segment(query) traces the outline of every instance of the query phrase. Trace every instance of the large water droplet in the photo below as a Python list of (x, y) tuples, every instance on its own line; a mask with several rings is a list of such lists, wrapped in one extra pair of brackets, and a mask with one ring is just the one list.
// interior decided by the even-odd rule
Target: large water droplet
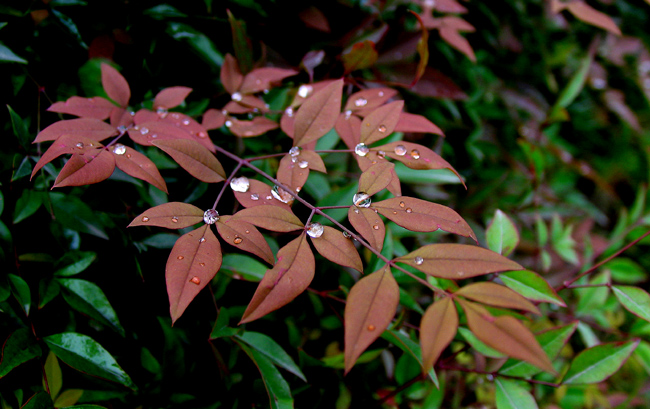
[(298, 95), (303, 98), (307, 98), (312, 92), (313, 91), (313, 87), (310, 85), (301, 85), (298, 90)]
[(396, 145), (394, 149), (395, 154), (399, 156), (403, 156), (406, 154), (407, 150), (405, 146), (403, 145)]
[(257, 193), (253, 193), (252, 195), (251, 193), (250, 199), (254, 201), (255, 201), (259, 200), (259, 195)]
[(417, 149), (413, 149), (410, 154), (412, 158), (417, 160), (418, 159), (420, 158), (420, 154), (418, 150)]
[(242, 100), (242, 95), (240, 94), (242, 93), (236, 92), (231, 95), (231, 99), (238, 102)]
[(234, 244), (239, 244), (243, 242), (243, 239), (240, 237), (235, 237), (233, 241)]
[(359, 143), (355, 148), (354, 150), (356, 154), (363, 157), (367, 155), (369, 151), (369, 148), (363, 143)]
[(292, 107), (288, 107), (287, 109), (286, 107), (285, 113), (289, 118), (293, 117), (294, 113), (294, 111)]
[(383, 124), (378, 126), (377, 131), (381, 133), (385, 133), (387, 131), (387, 127)]
[(126, 146), (122, 144), (116, 144), (114, 148), (113, 149), (113, 153), (117, 154), (118, 155), (124, 155), (126, 152)]
[(360, 97), (362, 98), (359, 98), (354, 101), (354, 105), (357, 107), (362, 107), (366, 105), (367, 105), (367, 99)]
[(233, 191), (240, 192), (247, 192), (249, 188), (250, 184), (249, 179), (244, 176), (236, 178), (233, 178), (230, 183), (230, 186)]
[(80, 142), (75, 145), (78, 149), (82, 149), (84, 148), (84, 144), (81, 142)]
[(143, 221), (141, 222), (148, 222), (150, 220), (149, 217), (145, 216), (143, 216), (141, 220)]
[(315, 223), (310, 223), (307, 228), (306, 231), (309, 236), (313, 238), (317, 238), (321, 237), (324, 232), (324, 228), (320, 223), (314, 222)]
[(418, 256), (417, 255), (414, 259), (414, 263), (417, 265), (422, 265), (424, 261), (424, 259), (422, 257)]
[(196, 276), (195, 276), (189, 281), (197, 285), (199, 285), (201, 282), (200, 278)]
[(168, 113), (168, 110), (162, 107), (158, 107), (156, 113), (157, 111), (158, 116), (163, 119), (167, 117)]
[(297, 157), (300, 153), (300, 147), (294, 146), (289, 151), (290, 156), (293, 158), (293, 157)]
[(308, 167), (309, 163), (308, 162), (303, 160), (298, 163), (298, 166), (303, 169)]
[(271, 192), (273, 196), (276, 199), (284, 203), (290, 204), (292, 203), (294, 199), (292, 195), (288, 192), (280, 187), (276, 185), (275, 185), (272, 190)]
[(232, 121), (228, 120), (226, 121), (225, 122), (225, 126), (229, 128), (230, 127), (232, 126)]
[(173, 222), (174, 223), (178, 223), (178, 217), (174, 216), (171, 218), (172, 223)]
[(371, 200), (370, 195), (364, 192), (357, 192), (353, 197), (353, 204), (358, 207), (368, 208), (371, 204)]
[(149, 133), (149, 129), (145, 127), (143, 127), (140, 129), (140, 133), (143, 135), (145, 135)]
[(203, 219), (206, 224), (212, 224), (216, 223), (219, 219), (219, 213), (214, 209), (209, 209), (204, 212), (204, 216)]

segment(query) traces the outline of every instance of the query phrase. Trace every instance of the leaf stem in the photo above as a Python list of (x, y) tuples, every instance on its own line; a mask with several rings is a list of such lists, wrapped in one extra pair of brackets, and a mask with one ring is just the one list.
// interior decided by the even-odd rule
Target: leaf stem
[(241, 168), (242, 164), (243, 163), (238, 163), (225, 182), (220, 191), (212, 207), (213, 210), (216, 209), (217, 205), (226, 189), (229, 186), (232, 179), (236, 174), (239, 169)]

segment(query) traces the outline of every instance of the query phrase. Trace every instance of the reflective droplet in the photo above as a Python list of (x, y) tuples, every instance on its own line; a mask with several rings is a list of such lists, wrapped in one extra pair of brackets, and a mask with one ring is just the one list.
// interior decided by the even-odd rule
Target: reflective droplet
[(394, 153), (399, 156), (403, 156), (406, 154), (407, 150), (405, 146), (403, 145), (396, 145), (394, 149)]
[(307, 228), (306, 231), (309, 236), (313, 238), (317, 238), (321, 237), (324, 232), (324, 228), (320, 223), (314, 222), (315, 223), (310, 223)]
[(233, 241), (235, 245), (236, 244), (239, 244), (243, 242), (243, 239), (240, 237), (235, 237)]
[(184, 258), (185, 257), (181, 255), (176, 258), (179, 260), (183, 260)]
[(144, 222), (146, 222), (150, 220), (149, 217), (145, 216), (143, 216), (141, 220)]
[(357, 155), (363, 157), (367, 155), (369, 151), (369, 148), (363, 143), (359, 143), (355, 148), (354, 150)]
[(412, 209), (410, 208), (406, 208), (406, 213), (412, 213)]
[(298, 95), (303, 98), (307, 98), (312, 92), (313, 91), (313, 87), (310, 85), (301, 85), (298, 90)]
[(350, 110), (346, 110), (345, 113), (345, 118), (346, 120), (350, 118), (352, 114), (352, 111)]
[(114, 148), (113, 149), (113, 153), (117, 154), (118, 155), (124, 155), (126, 152), (126, 146), (122, 144), (116, 144)]
[(308, 167), (309, 163), (308, 162), (303, 160), (298, 163), (298, 166), (303, 169)]
[(232, 126), (232, 121), (228, 120), (226, 121), (225, 122), (225, 126), (229, 128), (230, 127)]
[(199, 241), (199, 243), (202, 243), (206, 241), (205, 237), (202, 237)]
[(84, 144), (81, 142), (80, 142), (75, 145), (78, 149), (82, 149), (84, 148)]
[(238, 102), (242, 100), (242, 95), (240, 94), (242, 93), (236, 92), (231, 95), (231, 99)]
[(384, 96), (384, 92), (382, 91), (381, 90), (378, 94), (379, 97), (383, 97)]
[(131, 116), (135, 116), (136, 113), (134, 111), (130, 111), (129, 114)]
[(244, 176), (236, 178), (233, 178), (230, 183), (230, 186), (233, 191), (240, 192), (247, 192), (249, 188), (250, 184), (249, 179)]
[(417, 149), (413, 149), (410, 153), (411, 157), (416, 160), (420, 158), (420, 154), (418, 150)]
[(373, 325), (368, 325), (367, 329), (369, 330), (367, 331), (373, 331), (375, 330), (375, 326)]
[(417, 265), (422, 265), (424, 261), (424, 259), (422, 257), (418, 256), (414, 258), (414, 263)]
[(378, 158), (383, 159), (384, 159), (386, 154), (385, 152), (380, 150), (380, 151), (377, 152), (377, 154)]
[(171, 220), (173, 223), (177, 223), (178, 221), (178, 217), (174, 216), (171, 218)]
[(393, 214), (396, 215), (397, 213), (397, 211), (393, 211)]
[(465, 275), (466, 274), (462, 271), (458, 271), (457, 274), (460, 278), (461, 277)]
[(273, 196), (274, 197), (278, 200), (284, 203), (290, 204), (292, 203), (294, 199), (292, 195), (290, 193), (276, 185), (275, 185), (272, 190), (271, 192)]
[(118, 131), (122, 134), (127, 131), (127, 127), (123, 125), (121, 125), (117, 127)]
[(219, 219), (219, 213), (214, 209), (209, 209), (204, 212), (204, 216), (203, 218), (205, 223), (208, 224), (212, 224), (216, 223)]
[(199, 285), (201, 282), (200, 278), (196, 276), (195, 276), (189, 281), (197, 285)]
[(351, 234), (346, 231), (343, 231), (342, 233), (344, 237), (348, 239), (352, 237)]
[(264, 199), (268, 200), (272, 200), (273, 198), (273, 197), (269, 195)]
[(294, 113), (294, 111), (292, 107), (288, 107), (287, 109), (286, 107), (285, 113), (289, 118), (293, 117)]
[(379, 225), (375, 224), (374, 226), (373, 224), (373, 229), (375, 230), (379, 230), (380, 226), (379, 228)]
[(434, 0), (424, 0), (423, 5), (428, 8), (434, 8), (436, 4), (436, 1)]
[(245, 234), (249, 234), (251, 232), (249, 230), (245, 230)]
[(381, 133), (385, 133), (387, 131), (387, 127), (383, 124), (378, 126), (377, 131)]
[(206, 133), (202, 131), (200, 132), (196, 135), (200, 138), (204, 138), (207, 137), (207, 133)]
[(352, 209), (354, 210), (354, 213), (358, 214), (359, 212), (360, 211), (356, 208)]
[(400, 201), (399, 205), (402, 209), (403, 208), (405, 207), (405, 203), (402, 201)]
[[(299, 185), (295, 190), (297, 193), (301, 191), (301, 189), (302, 189)], [(302, 175), (302, 173), (299, 174)]]
[(157, 138), (157, 134), (153, 134), (152, 136), (151, 134), (151, 138)]
[(290, 156), (293, 157), (297, 157), (300, 153), (300, 147), (294, 146), (289, 151)]
[(371, 200), (370, 195), (364, 192), (357, 192), (353, 197), (353, 204), (358, 207), (368, 208), (371, 204)]
[(143, 127), (140, 129), (140, 133), (143, 135), (145, 135), (149, 133), (149, 129), (145, 127)]
[(205, 263), (202, 262), (198, 264), (201, 266), (202, 267), (206, 266), (205, 265)]
[(252, 195), (251, 193), (250, 199), (255, 201), (259, 200), (259, 195), (257, 193), (253, 193)]
[(357, 107), (362, 107), (366, 105), (367, 105), (367, 99), (360, 97), (362, 98), (359, 98), (354, 101), (354, 105)]
[(157, 108), (157, 111), (156, 111), (159, 117), (165, 119), (168, 114), (168, 110), (162, 107)]
[(182, 121), (182, 124), (186, 126), (190, 125), (190, 120), (188, 119), (186, 119)]

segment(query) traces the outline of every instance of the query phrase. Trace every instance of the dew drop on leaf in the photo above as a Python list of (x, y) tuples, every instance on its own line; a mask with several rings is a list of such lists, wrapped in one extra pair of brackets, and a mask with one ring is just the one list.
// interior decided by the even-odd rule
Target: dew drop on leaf
[(458, 271), (457, 274), (459, 277), (462, 277), (466, 274), (462, 271)]
[(141, 220), (144, 222), (148, 222), (150, 220), (149, 217), (145, 216), (143, 216)]
[(174, 223), (178, 223), (178, 218), (175, 216), (174, 215), (171, 219), (172, 222)]
[(375, 224), (374, 226), (373, 224), (373, 229), (375, 230), (379, 230), (379, 225)]
[(363, 157), (367, 155), (369, 151), (369, 148), (363, 143), (359, 143), (355, 148), (354, 150), (357, 155)]
[(364, 192), (357, 192), (353, 197), (353, 204), (358, 207), (362, 207), (366, 208), (370, 206), (371, 204), (371, 200), (370, 195)]
[(122, 144), (116, 144), (114, 148), (113, 149), (113, 153), (117, 154), (118, 155), (124, 155), (126, 151), (126, 146)]
[(310, 85), (301, 85), (298, 90), (298, 95), (303, 98), (307, 98), (312, 92), (313, 91), (313, 87)]
[(300, 153), (300, 147), (294, 146), (289, 151), (290, 156), (293, 158), (297, 157)]
[(309, 236), (313, 238), (317, 238), (321, 237), (324, 232), (324, 227), (319, 223), (315, 222), (310, 224), (309, 225), (306, 231)]
[(209, 209), (204, 212), (204, 216), (203, 219), (206, 224), (212, 224), (216, 223), (219, 219), (219, 213), (214, 209)]
[(410, 154), (412, 158), (417, 160), (418, 159), (420, 158), (420, 154), (418, 150), (417, 149), (413, 149)]
[(255, 201), (259, 200), (259, 195), (257, 193), (253, 193), (252, 195), (251, 193), (250, 199)]
[(308, 167), (309, 163), (308, 162), (303, 160), (298, 163), (298, 166), (303, 169)]
[(406, 208), (406, 213), (412, 213), (412, 209), (410, 208)]
[(145, 135), (149, 133), (149, 129), (145, 127), (143, 127), (140, 129), (140, 133), (143, 135)]
[(417, 265), (422, 265), (424, 261), (424, 259), (422, 257), (418, 256), (414, 258), (414, 263)]
[(243, 242), (243, 239), (240, 237), (235, 237), (233, 241), (235, 245), (236, 244), (239, 244)]
[(273, 197), (269, 195), (270, 196), (266, 196), (266, 200), (272, 200), (273, 198)]
[(251, 232), (249, 230), (245, 230), (245, 234), (249, 234)]
[(378, 158), (383, 159), (384, 159), (386, 154), (385, 152), (380, 150), (380, 151), (377, 152), (377, 154)]
[(399, 205), (402, 209), (403, 208), (405, 207), (405, 203), (402, 201), (400, 201)]
[(275, 185), (272, 190), (271, 192), (273, 196), (274, 197), (278, 200), (284, 203), (290, 204), (292, 203), (294, 199), (292, 195), (288, 192), (280, 187), (276, 185)]
[(233, 191), (240, 192), (247, 192), (249, 188), (250, 184), (250, 183), (247, 177), (244, 176), (236, 178), (233, 178), (230, 183), (230, 186)]
[(159, 107), (156, 112), (157, 112), (158, 116), (163, 119), (167, 117), (168, 113), (168, 110), (164, 108), (160, 107)]
[(424, 0), (423, 5), (427, 8), (434, 8), (436, 4), (436, 1), (434, 0)]
[(355, 100), (354, 105), (357, 107), (362, 107), (366, 105), (368, 101), (366, 101), (368, 100), (362, 97)]
[(375, 330), (375, 326), (373, 325), (368, 325), (367, 330), (369, 331), (373, 331)]
[(202, 267), (206, 266), (205, 265), (205, 263), (202, 262), (198, 264), (201, 266)]
[(201, 282), (200, 278), (196, 276), (194, 276), (191, 280), (190, 278), (190, 282), (195, 283), (193, 284), (199, 285)]
[(205, 237), (202, 237), (199, 241), (199, 243), (202, 243), (206, 241)]
[(84, 148), (84, 144), (81, 142), (80, 142), (76, 144), (76, 146), (78, 149), (82, 149)]
[(287, 107), (289, 108), (286, 108), (285, 112), (286, 114), (289, 118), (293, 117), (294, 113), (294, 111), (292, 107)]
[(378, 126), (377, 131), (381, 133), (385, 133), (387, 131), (387, 127), (383, 124)]
[(230, 127), (232, 126), (232, 121), (228, 120), (225, 122), (225, 126), (229, 128)]
[(242, 93), (236, 92), (231, 95), (231, 99), (238, 102), (242, 100), (242, 95), (240, 94)]
[(352, 113), (352, 111), (350, 110), (346, 110), (345, 113), (345, 119), (347, 120), (351, 117)]
[(179, 260), (183, 260), (184, 258), (184, 256), (180, 255), (176, 258)]
[(207, 137), (207, 134), (204, 132), (202, 131), (197, 134), (197, 135), (199, 138), (203, 138)]
[(399, 156), (403, 156), (406, 154), (407, 150), (405, 146), (401, 145), (397, 145), (394, 149), (394, 153)]

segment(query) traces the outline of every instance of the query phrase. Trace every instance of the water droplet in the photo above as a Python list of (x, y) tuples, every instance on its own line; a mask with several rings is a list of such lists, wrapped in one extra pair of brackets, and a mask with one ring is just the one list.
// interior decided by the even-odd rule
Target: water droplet
[(200, 278), (196, 276), (195, 276), (189, 281), (197, 285), (199, 285), (201, 282)]
[(152, 136), (151, 134), (151, 138), (157, 138), (157, 134), (153, 134)]
[(422, 257), (418, 256), (414, 258), (414, 263), (417, 265), (422, 265), (424, 261), (424, 259)]
[(380, 228), (378, 224), (374, 224), (376, 225), (373, 225), (373, 229), (375, 230), (379, 230), (379, 228)]
[(205, 237), (202, 237), (199, 241), (199, 243), (202, 243), (206, 241)]
[(354, 213), (358, 214), (359, 212), (360, 211), (356, 208), (352, 209), (354, 210)]
[(174, 216), (171, 218), (172, 223), (173, 222), (174, 223), (178, 223), (178, 217)]
[(424, 0), (423, 5), (427, 8), (434, 8), (436, 4), (436, 1), (434, 0)]
[(367, 105), (367, 99), (360, 97), (362, 98), (359, 98), (354, 101), (354, 105), (357, 107), (362, 107), (366, 105)]
[(346, 231), (343, 231), (342, 233), (344, 237), (348, 239), (352, 237), (351, 234)]
[(206, 266), (205, 265), (205, 263), (202, 262), (198, 264), (201, 266), (202, 267)]
[(267, 94), (271, 91), (269, 89), (265, 89), (262, 91), (264, 94)]
[(367, 327), (368, 331), (374, 331), (376, 327), (373, 325), (368, 325)]
[(240, 192), (247, 192), (249, 188), (250, 184), (249, 179), (244, 176), (236, 178), (233, 178), (230, 183), (230, 186), (233, 191)]
[(127, 127), (123, 125), (121, 125), (117, 127), (118, 131), (122, 134), (127, 131)]
[(201, 131), (196, 135), (200, 138), (204, 138), (207, 137), (207, 133), (202, 131)]
[(293, 157), (297, 157), (300, 153), (300, 147), (294, 146), (289, 151), (290, 156)]
[(377, 131), (381, 133), (385, 133), (387, 131), (387, 127), (383, 124), (378, 126)]
[(225, 122), (225, 126), (229, 128), (230, 127), (232, 126), (232, 121), (228, 120), (226, 121)]
[(384, 96), (384, 92), (382, 91), (381, 90), (378, 94), (379, 97), (383, 97)]
[(302, 169), (307, 168), (309, 164), (308, 162), (303, 160), (298, 163), (298, 166)]
[(286, 107), (285, 113), (289, 118), (293, 117), (294, 113), (294, 111), (292, 107), (288, 107), (287, 109)]
[(315, 223), (310, 223), (307, 228), (306, 231), (309, 236), (313, 238), (317, 238), (321, 237), (324, 232), (324, 228), (320, 223), (314, 222)]
[[(295, 190), (297, 193), (301, 191), (301, 189), (302, 189), (299, 185)], [(302, 175), (302, 173), (299, 174)]]
[(394, 153), (399, 156), (403, 156), (406, 154), (407, 150), (405, 146), (403, 145), (396, 145), (394, 149)]
[(145, 127), (143, 127), (140, 129), (140, 133), (143, 135), (145, 135), (149, 133), (149, 129)]
[(226, 109), (222, 109), (221, 113), (222, 113), (223, 116), (228, 115), (228, 111)]
[(396, 215), (397, 213), (397, 211), (393, 211), (393, 214)]
[(358, 207), (362, 207), (366, 208), (370, 206), (371, 204), (371, 200), (370, 195), (364, 192), (357, 192), (353, 197), (353, 204)]
[(131, 154), (126, 154), (127, 159), (128, 158), (131, 158)]
[(242, 100), (242, 95), (240, 94), (242, 93), (236, 92), (231, 95), (231, 99), (238, 102)]
[(351, 117), (352, 113), (352, 111), (350, 110), (346, 110), (345, 113), (345, 119), (347, 120)]
[(462, 271), (458, 271), (457, 274), (459, 277), (463, 277), (465, 274), (466, 273)]
[(412, 213), (412, 209), (410, 208), (406, 208), (406, 213)]
[(113, 149), (113, 153), (115, 153), (117, 155), (124, 155), (126, 152), (126, 146), (122, 144), (116, 144), (114, 148)]
[(245, 230), (245, 234), (249, 234), (251, 232), (249, 230)]
[(157, 111), (158, 116), (163, 119), (167, 117), (168, 113), (168, 110), (162, 107), (158, 107), (156, 113)]
[(188, 119), (186, 119), (182, 121), (182, 124), (186, 126), (190, 125), (190, 120)]
[(184, 258), (185, 257), (181, 255), (176, 258), (179, 260), (183, 260)]
[(381, 159), (384, 159), (386, 154), (385, 152), (380, 150), (380, 151), (377, 152), (377, 157)]
[(288, 192), (280, 187), (276, 185), (275, 185), (272, 190), (271, 192), (273, 196), (274, 197), (278, 200), (284, 203), (290, 204), (292, 203), (294, 199), (292, 195)]
[(135, 116), (136, 113), (133, 111), (131, 111), (129, 112), (130, 116)]
[(235, 237), (233, 241), (235, 245), (236, 244), (239, 244), (243, 242), (243, 239), (240, 237)]
[(420, 158), (420, 154), (418, 150), (417, 149), (413, 149), (410, 153), (411, 157), (416, 160)]
[(312, 92), (313, 91), (313, 87), (310, 85), (301, 85), (298, 90), (298, 95), (303, 98), (307, 98)]
[(84, 148), (84, 144), (81, 142), (80, 142), (75, 145), (78, 149), (82, 149)]
[(357, 155), (363, 157), (367, 155), (369, 151), (369, 148), (363, 143), (359, 143), (355, 148), (354, 150)]
[(141, 222), (148, 222), (150, 220), (149, 217), (145, 216), (143, 216), (141, 220), (143, 221)]
[(176, 119), (180, 118), (180, 114), (178, 113), (173, 113), (172, 116), (175, 120)]
[(268, 200), (272, 200), (273, 198), (273, 197), (269, 195), (264, 199)]
[(259, 195), (257, 193), (253, 193), (252, 195), (251, 193), (250, 199), (255, 201), (259, 200)]
[(214, 209), (209, 209), (204, 212), (204, 214), (203, 219), (206, 224), (212, 224), (216, 223), (219, 219), (219, 213)]

